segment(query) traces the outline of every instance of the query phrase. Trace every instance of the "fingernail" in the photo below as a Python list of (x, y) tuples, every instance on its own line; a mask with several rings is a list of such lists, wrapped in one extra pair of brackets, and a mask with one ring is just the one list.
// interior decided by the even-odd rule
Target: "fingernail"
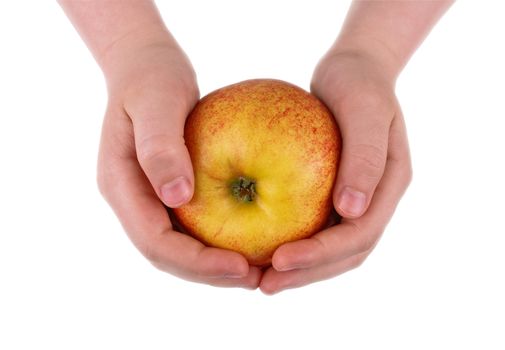
[(170, 182), (165, 184), (161, 188), (161, 193), (162, 199), (166, 205), (173, 208), (178, 207), (185, 203), (189, 199), (190, 193), (190, 183), (185, 177), (181, 176), (176, 178)]
[(235, 279), (243, 278), (247, 276), (241, 273), (235, 272), (228, 272), (223, 275), (224, 278)]
[(360, 216), (363, 212), (365, 208), (366, 202), (366, 195), (359, 191), (353, 189), (349, 187), (345, 187), (342, 192), (340, 198), (339, 204), (339, 208), (343, 213), (353, 217)]
[(302, 264), (290, 264), (292, 265), (288, 265), (282, 266), (274, 267), (277, 271), (282, 272), (290, 271), (292, 270), (304, 268)]

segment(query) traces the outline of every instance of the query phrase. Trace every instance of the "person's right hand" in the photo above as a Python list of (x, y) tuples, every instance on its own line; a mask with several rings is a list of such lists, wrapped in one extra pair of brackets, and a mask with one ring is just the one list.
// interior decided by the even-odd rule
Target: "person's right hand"
[(258, 268), (250, 266), (244, 257), (237, 253), (221, 249), (208, 247), (189, 236), (174, 230), (165, 206), (174, 208), (188, 202), (193, 194), (194, 177), (190, 158), (183, 139), (185, 119), (197, 101), (199, 96), (195, 75), (190, 62), (174, 40), (134, 45), (116, 43), (103, 58), (107, 63), (106, 76), (109, 94), (109, 102), (104, 120), (99, 154), (97, 179), (100, 191), (113, 209), (133, 243), (146, 258), (157, 268), (187, 280), (219, 286), (257, 288), (261, 273)]

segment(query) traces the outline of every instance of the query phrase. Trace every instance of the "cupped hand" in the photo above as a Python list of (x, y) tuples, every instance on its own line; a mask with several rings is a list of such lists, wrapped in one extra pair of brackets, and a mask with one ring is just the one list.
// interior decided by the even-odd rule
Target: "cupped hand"
[(165, 206), (174, 208), (188, 202), (192, 198), (194, 181), (192, 166), (183, 136), (185, 119), (197, 101), (199, 94), (193, 68), (182, 50), (173, 42), (158, 41), (137, 46), (124, 45), (123, 52), (108, 55), (119, 59), (110, 59), (106, 76), (109, 94), (109, 101), (103, 125), (98, 164), (98, 183), (101, 192), (115, 212), (132, 242), (151, 263), (160, 269), (187, 280), (219, 286), (254, 288), (258, 286), (261, 272), (258, 268), (249, 266), (245, 258), (238, 253), (206, 246), (189, 236), (174, 230)]
[(395, 78), (388, 75), (380, 61), (364, 52), (355, 51), (329, 52), (317, 66), (312, 79), (311, 89), (314, 94), (323, 100), (333, 113), (340, 128), (343, 144), (341, 159), (333, 194), (333, 202), (335, 209), (342, 217), (341, 223), (323, 230), (310, 238), (282, 245), (276, 251), (272, 260), (272, 267), (265, 271), (260, 284), (261, 290), (269, 295), (288, 288), (298, 287), (332, 277), (359, 266), (372, 251), (390, 219), (412, 176), (409, 149), (403, 116), (394, 93)]

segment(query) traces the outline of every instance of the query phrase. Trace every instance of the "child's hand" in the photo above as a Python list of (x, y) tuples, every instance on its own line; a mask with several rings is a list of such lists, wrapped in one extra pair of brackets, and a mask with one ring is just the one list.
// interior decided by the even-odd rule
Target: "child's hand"
[(88, 46), (106, 77), (109, 95), (109, 101), (103, 125), (98, 165), (98, 182), (100, 190), (115, 212), (134, 244), (156, 267), (185, 279), (220, 286), (237, 286), (256, 289), (260, 276), (259, 268), (250, 268), (245, 258), (237, 253), (208, 247), (187, 235), (174, 231), (164, 204), (169, 207), (177, 207), (189, 201), (193, 194), (194, 177), (190, 158), (183, 139), (185, 119), (199, 98), (195, 74), (189, 61), (165, 26), (153, 1), (81, 1), (59, 0), (60, 4)]
[(287, 288), (297, 287), (335, 276), (360, 265), (375, 246), (411, 179), (411, 166), (407, 139), (403, 117), (394, 93), (394, 78), (387, 75), (382, 65), (374, 58), (358, 51), (329, 53), (316, 68), (312, 82), (312, 91), (324, 101), (333, 113), (340, 128), (343, 140), (343, 151), (333, 195), (334, 208), (343, 218), (341, 224), (326, 229), (311, 238), (286, 244), (277, 249), (273, 257), (273, 267), (265, 272), (260, 287), (265, 293), (274, 293)]
[(250, 268), (244, 257), (234, 252), (208, 247), (187, 235), (174, 231), (165, 207), (177, 207), (189, 201), (193, 194), (194, 177), (191, 162), (183, 139), (185, 119), (198, 99), (199, 94), (194, 72), (188, 59), (175, 43), (156, 42), (135, 48), (128, 44), (124, 52), (117, 52), (119, 45), (105, 54), (102, 61), (109, 89), (109, 101), (103, 127), (98, 166), (98, 181), (100, 190), (119, 218), (130, 238), (143, 255), (158, 268), (188, 280), (219, 286), (237, 286), (249, 288), (257, 288), (260, 272), (257, 268)]
[(436, 22), (451, 5), (452, 0), (430, 2), (420, 1), (405, 2), (353, 1), (340, 34), (329, 52), (321, 61), (315, 71), (312, 81), (312, 91), (324, 101), (333, 113), (339, 124), (343, 139), (343, 151), (333, 195), (334, 207), (343, 218), (341, 224), (327, 229), (306, 240), (286, 244), (278, 248), (273, 257), (273, 267), (265, 272), (260, 287), (265, 293), (274, 293), (287, 288), (301, 286), (337, 275), (360, 265), (371, 252), (385, 228), (410, 181), (412, 173), (407, 139), (403, 117), (394, 93), (394, 87), (396, 79), (410, 57)]

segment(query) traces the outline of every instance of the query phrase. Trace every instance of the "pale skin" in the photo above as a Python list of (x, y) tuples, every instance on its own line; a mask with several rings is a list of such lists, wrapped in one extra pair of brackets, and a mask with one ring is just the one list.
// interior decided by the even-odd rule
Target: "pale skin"
[(308, 239), (284, 244), (274, 254), (271, 267), (263, 270), (249, 265), (244, 257), (234, 252), (206, 246), (189, 236), (174, 230), (163, 204), (173, 208), (187, 203), (192, 198), (194, 179), (192, 165), (182, 136), (185, 119), (199, 98), (196, 76), (189, 60), (166, 27), (152, 1), (80, 1), (60, 0), (60, 4), (90, 49), (103, 72), (107, 83), (109, 99), (103, 125), (98, 164), (97, 178), (100, 191), (113, 209), (131, 240), (143, 255), (159, 269), (188, 280), (223, 287), (261, 288), (264, 293), (271, 294), (333, 277), (359, 266), (373, 250), (413, 176), (404, 119), (394, 92), (396, 80), (411, 56), (438, 20), (451, 5), (453, 1), (357, 1), (353, 3), (338, 38), (316, 67), (312, 78), (311, 89), (332, 111), (340, 127), (343, 139), (343, 153), (333, 192), (334, 207), (343, 218), (341, 224), (327, 228)]

